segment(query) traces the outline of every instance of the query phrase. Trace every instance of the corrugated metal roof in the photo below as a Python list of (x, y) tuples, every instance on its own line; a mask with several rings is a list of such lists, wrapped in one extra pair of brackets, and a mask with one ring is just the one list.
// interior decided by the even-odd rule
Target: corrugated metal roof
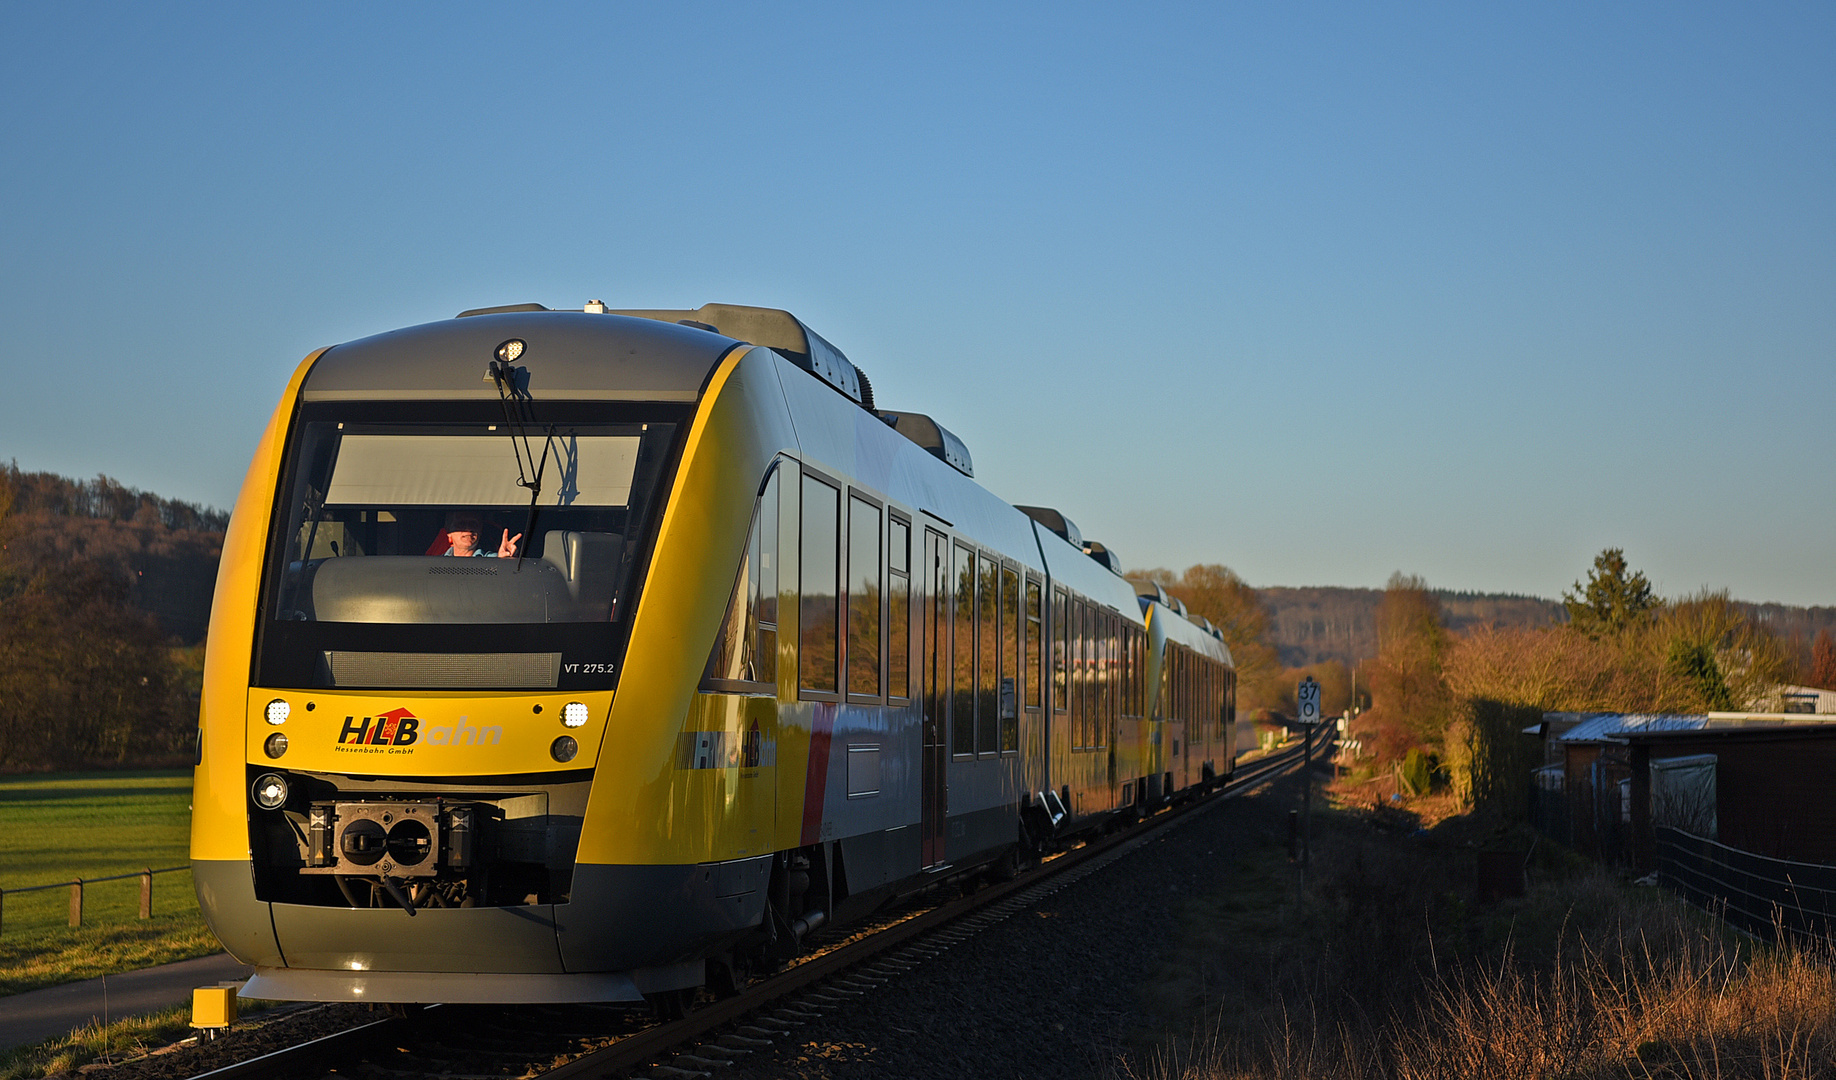
[(1563, 742), (1600, 742), (1628, 732), (1700, 730), (1708, 726), (1709, 718), (1705, 715), (1650, 714), (1630, 714), (1608, 713), (1593, 716), (1554, 738)]

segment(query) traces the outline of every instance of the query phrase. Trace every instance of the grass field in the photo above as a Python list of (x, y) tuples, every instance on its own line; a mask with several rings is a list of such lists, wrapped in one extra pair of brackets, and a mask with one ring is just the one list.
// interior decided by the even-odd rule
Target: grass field
[(60, 774), (0, 777), (0, 889), (8, 890), (0, 917), (0, 995), (217, 952), (221, 950), (198, 911), (189, 870), (155, 876), (152, 920), (138, 920), (139, 877), (86, 886), (82, 928), (68, 928), (69, 892), (62, 888), (29, 893), (11, 892), (22, 887), (184, 865), (188, 862), (191, 772), (178, 771)]

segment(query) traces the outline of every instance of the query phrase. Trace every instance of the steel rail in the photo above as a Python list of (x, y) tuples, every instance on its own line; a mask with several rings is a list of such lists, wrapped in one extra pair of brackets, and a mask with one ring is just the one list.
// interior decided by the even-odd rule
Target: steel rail
[(388, 1016), (358, 1026), (331, 1033), (314, 1039), (200, 1074), (195, 1075), (191, 1080), (241, 1080), (245, 1078), (270, 1077), (282, 1070), (298, 1068), (314, 1058), (330, 1053), (343, 1053), (384, 1033), (402, 1021), (400, 1016)]

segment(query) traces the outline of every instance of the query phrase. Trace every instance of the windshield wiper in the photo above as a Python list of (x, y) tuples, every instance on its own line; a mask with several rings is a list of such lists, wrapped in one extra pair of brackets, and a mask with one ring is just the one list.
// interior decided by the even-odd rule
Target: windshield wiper
[(310, 463), (303, 478), (306, 489), (306, 498), (301, 512), (309, 525), (306, 540), (298, 561), (299, 569), (294, 572), (290, 566), (288, 574), (282, 577), (281, 595), (278, 605), (281, 618), (305, 618), (292, 605), (297, 605), (299, 590), (306, 577), (320, 524), (325, 502), (329, 495), (330, 481), (342, 447), (342, 440), (338, 439), (333, 445), (324, 469), (325, 484), (323, 489), (313, 486)]
[(538, 514), (542, 480), (554, 437), (553, 426), (544, 429), (544, 449), (539, 460), (535, 455), (529, 439), (528, 427), (540, 427), (533, 413), (532, 398), (528, 391), (528, 368), (513, 366), (504, 360), (492, 359), (487, 368), (487, 377), (492, 380), (498, 389), (519, 473), (518, 485), (531, 491), (529, 509), (515, 568), (519, 571), (533, 537), (533, 530)]

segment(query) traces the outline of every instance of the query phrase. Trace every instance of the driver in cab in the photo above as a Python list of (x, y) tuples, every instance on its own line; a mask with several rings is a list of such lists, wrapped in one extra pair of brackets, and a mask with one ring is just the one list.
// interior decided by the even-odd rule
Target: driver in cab
[(517, 543), (522, 539), (522, 534), (510, 535), (507, 529), (503, 530), (503, 538), (495, 550), (481, 549), (479, 545), (483, 526), (482, 515), (468, 511), (456, 511), (448, 515), (445, 528), (450, 545), (442, 554), (449, 556), (466, 557), (498, 557), (509, 558), (515, 556)]

